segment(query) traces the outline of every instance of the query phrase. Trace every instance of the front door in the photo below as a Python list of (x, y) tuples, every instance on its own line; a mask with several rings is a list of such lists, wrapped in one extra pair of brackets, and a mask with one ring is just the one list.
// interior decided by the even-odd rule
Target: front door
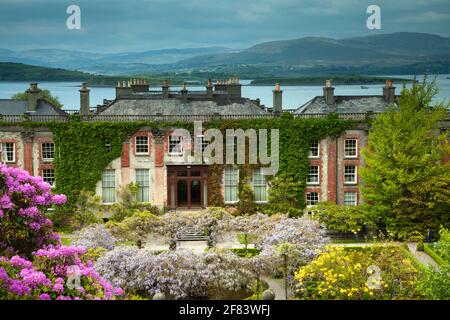
[(207, 206), (207, 173), (208, 171), (206, 166), (168, 166), (168, 206), (172, 209), (180, 209), (203, 208)]

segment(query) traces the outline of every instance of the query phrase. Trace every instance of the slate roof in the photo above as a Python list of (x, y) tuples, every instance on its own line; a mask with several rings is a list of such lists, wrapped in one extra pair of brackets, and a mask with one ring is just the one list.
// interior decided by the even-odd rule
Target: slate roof
[[(0, 99), (0, 115), (22, 115), (27, 113), (27, 108), (28, 102), (23, 100)], [(39, 99), (35, 112), (31, 112), (30, 114), (37, 115), (61, 115), (61, 114), (65, 115), (66, 113), (53, 105), (47, 101), (43, 99)]]
[(177, 98), (163, 99), (154, 99), (146, 97), (124, 98), (116, 100), (98, 113), (102, 115), (155, 115), (159, 114), (164, 115), (212, 115), (216, 114), (225, 115), (242, 115), (263, 114), (267, 113), (263, 108), (255, 104), (249, 99), (234, 97), (227, 97), (208, 99), (205, 95), (204, 99), (200, 97), (193, 99), (191, 95), (187, 102)]
[(303, 105), (294, 112), (294, 114), (317, 114), (334, 112), (335, 113), (364, 113), (371, 112), (378, 113), (385, 112), (388, 105), (383, 96), (335, 96), (335, 105), (327, 105), (323, 96), (317, 96)]

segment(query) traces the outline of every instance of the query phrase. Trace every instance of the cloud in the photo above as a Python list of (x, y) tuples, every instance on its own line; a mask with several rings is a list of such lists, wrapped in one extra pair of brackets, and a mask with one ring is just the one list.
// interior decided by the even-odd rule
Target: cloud
[[(139, 0), (128, 1), (100, 0), (0, 0), (0, 47), (11, 49), (41, 48), (47, 47), (106, 52), (135, 51), (173, 47), (199, 47), (217, 45), (239, 48), (243, 48), (263, 41), (294, 38), (306, 36), (327, 36), (339, 38), (371, 34), (366, 28), (367, 8), (374, 1), (362, 0), (254, 0), (250, 1), (236, 0)], [(411, 31), (428, 32), (450, 36), (450, 6), (447, 0), (416, 0), (413, 5), (410, 0), (378, 0), (377, 4), (382, 8), (382, 32)], [(66, 7), (75, 3), (81, 7), (82, 31), (67, 31), (66, 26)]]

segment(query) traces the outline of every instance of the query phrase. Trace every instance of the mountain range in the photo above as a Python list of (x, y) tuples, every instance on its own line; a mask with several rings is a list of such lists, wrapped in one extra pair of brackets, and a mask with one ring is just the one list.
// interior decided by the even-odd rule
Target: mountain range
[(169, 49), (109, 54), (50, 49), (15, 51), (0, 48), (0, 61), (31, 64), (40, 66), (61, 68), (98, 74), (111, 75), (160, 74), (166, 72), (206, 73), (211, 72), (229, 74), (249, 75), (260, 73), (264, 75), (289, 76), (301, 74), (341, 73), (348, 74), (360, 73), (375, 74), (386, 74), (394, 72), (422, 73), (426, 70), (435, 73), (450, 73), (450, 38), (430, 34), (407, 32), (399, 33), (370, 35), (362, 37), (339, 39), (320, 37), (306, 37), (298, 39), (266, 42), (258, 44), (243, 50), (235, 50), (223, 47), (216, 47), (181, 49)]

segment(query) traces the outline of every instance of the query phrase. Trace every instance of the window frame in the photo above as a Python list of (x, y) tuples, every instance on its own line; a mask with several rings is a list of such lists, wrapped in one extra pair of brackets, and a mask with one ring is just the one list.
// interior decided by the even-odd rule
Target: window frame
[[(343, 205), (346, 207), (357, 206), (358, 204), (358, 192), (354, 191), (344, 191), (343, 200)], [(346, 194), (354, 194), (354, 201), (351, 205), (347, 205), (346, 202)]]
[[(116, 194), (116, 170), (114, 169), (104, 169), (102, 175), (102, 203), (105, 204), (111, 204), (116, 203), (117, 199)], [(114, 173), (112, 175), (113, 178), (112, 183), (113, 181), (113, 186), (105, 186), (106, 181), (105, 180), (105, 174), (106, 172), (110, 172)], [(105, 199), (105, 188), (114, 190), (112, 193), (113, 201), (111, 202), (106, 202)]]
[[(315, 191), (311, 191), (306, 193), (306, 203), (307, 207), (309, 207), (316, 206), (320, 201), (320, 196), (319, 192)], [(315, 204), (309, 203), (313, 201), (310, 196), (313, 194), (316, 194), (317, 196), (317, 203)], [(308, 195), (311, 198), (309, 199), (308, 200)]]
[[(316, 159), (320, 158), (320, 141), (318, 140), (314, 140), (310, 142), (310, 145), (308, 157), (311, 159)], [(312, 142), (317, 142), (317, 155), (313, 155), (311, 150), (314, 148), (311, 146)]]
[[(16, 163), (17, 159), (16, 158), (16, 143), (14, 142), (1, 142), (1, 149), (2, 151), (0, 160), (4, 162), (5, 163)], [(7, 149), (8, 148), (3, 146), (9, 144), (11, 144), (12, 146), (12, 151), (8, 151)], [(12, 160), (9, 160), (8, 157), (8, 152), (12, 152)], [(4, 155), (6, 155), (6, 161), (4, 161)]]
[(109, 153), (110, 152), (112, 151), (112, 143), (110, 139), (105, 139), (104, 142), (104, 146), (105, 152)]
[[(43, 162), (52, 162), (54, 161), (55, 147), (54, 143), (52, 142), (42, 142), (41, 145), (41, 158)], [(52, 151), (46, 150), (44, 150), (44, 148), (48, 149), (49, 147), (47, 146), (52, 145)], [(49, 153), (53, 153), (53, 157), (47, 157), (45, 156)]]
[[(150, 151), (149, 142), (149, 137), (146, 135), (139, 135), (135, 136), (135, 155), (142, 155), (144, 156), (149, 155)], [(140, 138), (142, 138), (146, 139), (146, 143), (140, 142), (138, 142), (139, 137)], [(146, 151), (142, 152), (143, 151), (138, 151), (138, 147), (139, 149), (141, 147), (145, 147), (146, 149)]]
[[(56, 186), (55, 181), (55, 173), (54, 168), (45, 168), (43, 169), (42, 170), (42, 179), (47, 183), (53, 188)], [(50, 183), (44, 179), (46, 179), (46, 172), (49, 172), (47, 171), (51, 171), (53, 172), (52, 177), (53, 175), (53, 183)], [(47, 177), (48, 179), (48, 176)]]
[[(183, 137), (181, 136), (172, 136), (172, 135), (168, 137), (168, 155), (171, 156), (182, 156), (184, 152), (183, 143)], [(173, 152), (171, 149), (172, 143), (172, 139), (176, 139), (175, 138), (179, 139), (179, 143), (178, 144), (180, 147), (180, 151), (178, 152)]]
[[(140, 203), (149, 203), (150, 201), (150, 169), (146, 169), (139, 168), (135, 169), (135, 177), (136, 185), (137, 183), (139, 189), (137, 194), (136, 197), (136, 201)], [(146, 174), (147, 182), (146, 180), (147, 185), (140, 185), (138, 179), (138, 177), (143, 177), (137, 173), (139, 172), (146, 172)], [(141, 195), (146, 197), (148, 201), (144, 201), (143, 199), (140, 200), (139, 198)], [(145, 193), (144, 189), (145, 190), (147, 191)]]
[(210, 140), (206, 139), (205, 135), (198, 135), (196, 136), (197, 148), (198, 148), (197, 151), (201, 152), (203, 155), (203, 153), (206, 148), (210, 143)]
[[(223, 178), (224, 198), (224, 203), (227, 204), (235, 204), (239, 202), (239, 189), (238, 191), (239, 183), (239, 169), (237, 168), (231, 167), (228, 167), (224, 168)], [(229, 188), (233, 188), (237, 191), (235, 191), (235, 196), (236, 200), (227, 200), (226, 197), (227, 193), (226, 191), (227, 187)], [(230, 184), (229, 182), (230, 180), (227, 181), (227, 171), (232, 169), (235, 173), (235, 184)]]
[[(308, 169), (307, 184), (308, 185), (320, 185), (320, 166), (318, 165), (309, 165)], [(310, 170), (313, 167), (317, 167), (317, 181), (309, 181), (310, 175), (311, 177)]]
[[(259, 169), (254, 169), (252, 173), (252, 181), (253, 195), (255, 199), (256, 199), (256, 189), (254, 188), (265, 188), (265, 200), (259, 200), (255, 200), (255, 203), (268, 203), (268, 185), (266, 176), (262, 174), (262, 172), (261, 168)], [(261, 184), (256, 184), (255, 177), (255, 172), (259, 172), (260, 176), (263, 177), (264, 181), (264, 184), (260, 183)]]
[[(345, 165), (344, 166), (344, 184), (347, 185), (353, 185), (358, 184), (358, 166), (356, 165), (351, 164), (347, 164)], [(350, 175), (346, 172), (347, 167), (353, 167), (355, 168), (354, 173), (354, 180), (350, 181), (346, 181), (346, 176)]]
[[(354, 138), (349, 138), (344, 140), (344, 158), (353, 159), (358, 158), (358, 139)], [(347, 142), (349, 141), (355, 141), (355, 148), (354, 146), (355, 155), (348, 155), (347, 152)]]

